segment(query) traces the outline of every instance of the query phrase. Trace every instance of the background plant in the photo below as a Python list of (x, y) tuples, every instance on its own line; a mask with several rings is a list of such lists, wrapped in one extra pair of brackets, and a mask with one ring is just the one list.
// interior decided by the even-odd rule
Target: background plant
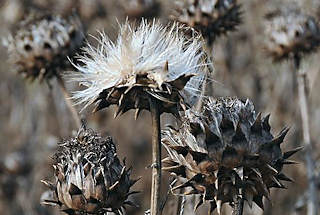
[[(31, 84), (26, 85), (22, 79), (15, 74), (10, 66), (6, 61), (8, 57), (5, 48), (1, 47), (0, 57), (1, 61), (0, 102), (1, 108), (0, 135), (2, 139), (0, 150), (2, 167), (6, 165), (4, 160), (11, 157), (17, 151), (29, 156), (22, 161), (32, 164), (29, 172), (21, 174), (14, 174), (1, 167), (1, 199), (0, 204), (1, 210), (9, 214), (42, 214), (59, 213), (56, 211), (39, 206), (39, 200), (44, 188), (39, 186), (40, 179), (52, 177), (49, 157), (55, 150), (57, 139), (69, 136), (73, 128), (69, 113), (64, 103), (61, 99), (61, 92), (54, 87), (52, 94), (45, 85)], [(280, 130), (285, 124), (292, 126), (284, 150), (301, 145), (301, 131), (297, 116), (298, 108), (295, 95), (296, 87), (293, 73), (281, 71), (291, 71), (291, 64), (285, 62), (281, 64), (273, 64), (271, 59), (267, 59), (262, 50), (263, 40), (262, 33), (265, 27), (263, 23), (264, 15), (269, 11), (269, 7), (281, 5), (284, 1), (272, 0), (262, 4), (260, 0), (240, 1), (244, 12), (243, 23), (237, 31), (216, 41), (214, 45), (214, 68), (215, 66), (214, 96), (232, 96), (247, 97), (253, 100), (257, 110), (266, 113), (272, 113), (271, 123), (275, 130)], [(136, 165), (133, 178), (142, 175), (150, 175), (150, 169), (145, 169), (145, 165), (151, 158), (143, 152), (150, 150), (150, 119), (148, 114), (142, 113), (139, 121), (134, 121), (132, 114), (124, 114), (121, 120), (113, 120), (114, 108), (109, 110), (90, 115), (88, 119), (89, 127), (95, 128), (102, 133), (108, 132), (117, 140), (116, 145), (124, 144), (128, 147), (118, 147), (119, 157), (127, 157), (127, 163)], [(75, 4), (76, 1), (56, 1), (52, 2), (36, 0), (32, 1), (1, 1), (0, 37), (6, 37), (8, 33), (22, 17), (26, 10), (31, 7), (52, 9), (57, 13), (70, 13), (72, 9), (71, 5), (84, 8), (84, 12), (89, 12), (93, 7), (88, 4)], [(296, 181), (294, 185), (289, 184), (287, 192), (273, 191), (273, 206), (269, 202), (265, 203), (265, 214), (287, 214), (294, 210), (296, 201), (307, 188), (305, 165), (302, 164), (287, 170), (286, 174), (290, 176)], [(116, 36), (115, 26), (119, 26), (113, 16), (118, 17), (118, 22), (123, 23), (126, 18), (117, 1), (96, 1), (101, 3), (98, 11), (103, 11), (92, 16), (80, 13), (80, 17), (85, 23), (90, 34), (97, 35), (96, 29), (104, 29), (113, 40)], [(320, 102), (318, 95), (319, 88), (317, 84), (319, 80), (317, 61), (319, 57), (317, 53), (305, 58), (301, 66), (309, 71), (307, 75), (311, 110), (310, 119), (311, 140), (316, 141), (318, 131), (320, 114), (317, 108)], [(140, 209), (128, 208), (128, 214), (140, 214), (149, 207), (149, 195), (135, 195), (135, 200), (141, 203)], [(162, 22), (167, 22), (172, 6), (171, 1), (161, 1), (161, 10), (159, 16)], [(170, 195), (163, 212), (174, 215), (176, 198)], [(139, 190), (143, 190), (147, 193), (150, 187), (150, 177), (146, 176), (143, 183), (138, 183), (135, 188)], [(313, 13), (312, 1), (307, 0), (296, 4), (304, 9)], [(249, 214), (259, 214), (263, 212), (254, 206), (252, 210), (244, 209)], [(171, 118), (164, 113), (163, 118), (163, 124), (172, 123)], [(73, 91), (78, 87), (68, 82), (66, 87)], [(305, 214), (305, 206), (302, 206), (295, 214)], [(318, 157), (318, 146), (314, 145), (315, 158)], [(200, 214), (207, 212), (205, 207), (196, 212)], [(298, 156), (294, 158), (303, 164), (303, 158)], [(164, 195), (167, 191), (167, 182), (164, 182)], [(228, 207), (225, 207), (224, 213), (229, 214)], [(189, 206), (185, 204), (185, 212)], [(6, 187), (14, 188), (7, 191)], [(9, 181), (12, 186), (7, 186)]]

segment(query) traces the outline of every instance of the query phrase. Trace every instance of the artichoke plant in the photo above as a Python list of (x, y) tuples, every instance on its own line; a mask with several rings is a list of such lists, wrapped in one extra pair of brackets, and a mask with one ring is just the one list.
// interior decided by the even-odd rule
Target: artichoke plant
[(196, 103), (200, 96), (203, 80), (206, 75), (208, 63), (202, 47), (202, 42), (199, 35), (195, 34), (192, 38), (187, 38), (184, 33), (184, 27), (176, 23), (170, 26), (164, 27), (158, 22), (154, 21), (150, 23), (142, 19), (140, 24), (136, 26), (126, 23), (120, 27), (120, 33), (115, 44), (102, 33), (99, 48), (93, 48), (90, 44), (84, 49), (84, 53), (79, 60), (84, 65), (75, 65), (80, 72), (74, 74), (73, 80), (85, 85), (86, 89), (75, 92), (73, 98), (78, 100), (78, 103), (86, 103), (85, 107), (91, 104), (96, 104), (94, 112), (113, 105), (117, 106), (116, 116), (131, 109), (136, 109), (136, 119), (141, 109), (150, 110), (152, 117), (152, 128), (153, 162), (151, 213), (153, 215), (160, 214), (161, 157), (160, 128), (160, 115), (165, 112), (173, 114), (179, 118), (179, 112)]
[(291, 7), (276, 10), (269, 13), (265, 16), (266, 21), (265, 28), (265, 33), (266, 37), (265, 42), (265, 48), (268, 54), (276, 61), (289, 58), (289, 57), (300, 56), (315, 51), (320, 44), (320, 29), (319, 25), (314, 17), (303, 14), (299, 9), (295, 9)]
[(246, 200), (251, 207), (253, 202), (263, 209), (263, 197), (270, 199), (269, 188), (286, 188), (282, 181), (292, 181), (282, 171), (283, 166), (287, 164), (294, 164), (295, 162), (287, 159), (302, 148), (295, 149), (282, 153), (281, 145), (288, 131), (287, 127), (276, 136), (271, 133), (271, 127), (269, 123), (269, 115), (262, 117), (260, 113), (256, 114), (252, 102), (249, 100), (243, 101), (236, 98), (223, 98), (215, 99), (209, 98), (204, 104), (201, 112), (197, 112), (190, 109), (186, 111), (186, 115), (179, 129), (171, 128), (164, 131), (164, 136), (162, 142), (170, 156), (164, 160), (166, 170), (178, 176), (182, 183), (172, 189), (175, 190), (185, 188), (185, 195), (196, 194), (201, 196), (200, 201), (196, 206), (196, 208), (207, 201), (211, 204), (210, 213), (217, 208), (220, 211), (222, 204), (227, 203), (234, 207), (239, 200)]
[(79, 61), (83, 62), (83, 65), (75, 65), (79, 72), (73, 74), (73, 80), (78, 82), (87, 88), (74, 93), (73, 98), (86, 105), (95, 104), (95, 112), (111, 105), (117, 105), (118, 109), (116, 115), (123, 113), (131, 109), (136, 109), (138, 114), (141, 109), (150, 110), (149, 103), (149, 98), (152, 97), (158, 101), (160, 113), (166, 112), (178, 115), (179, 110), (185, 109), (185, 103), (188, 105), (193, 105), (199, 97), (202, 83), (206, 72), (205, 54), (202, 50), (202, 43), (199, 36), (195, 36), (191, 39), (187, 39), (183, 33), (183, 27), (175, 23), (169, 27), (164, 27), (159, 23), (155, 21), (152, 23), (143, 20), (139, 26), (134, 26), (127, 23), (122, 26), (116, 44), (113, 44), (109, 38), (103, 34), (101, 35), (100, 46), (96, 49), (89, 45), (84, 49), (85, 53), (79, 57)]
[(39, 15), (31, 14), (26, 19), (21, 22), (17, 31), (5, 41), (5, 46), (7, 47), (9, 56), (9, 61), (15, 65), (18, 72), (23, 74), (27, 78), (33, 80), (37, 78), (41, 80), (51, 78), (63, 70), (72, 67), (67, 58), (67, 56), (72, 57), (79, 49), (82, 45), (84, 41), (84, 34), (82, 25), (78, 17), (75, 15), (70, 16), (66, 19), (58, 15)]
[(107, 212), (113, 212), (116, 214), (122, 214), (122, 209), (127, 205), (135, 205), (127, 198), (132, 194), (137, 192), (130, 192), (130, 189), (137, 180), (131, 180), (130, 177), (131, 168), (127, 169), (119, 160), (116, 153), (116, 148), (111, 137), (102, 137), (91, 130), (83, 127), (79, 131), (77, 136), (68, 140), (62, 142), (54, 156), (54, 164), (55, 182), (41, 181), (53, 191), (53, 199), (47, 199), (42, 203), (60, 206), (62, 210), (68, 214), (104, 214)]
[(178, 21), (186, 24), (196, 29), (202, 33), (204, 37), (208, 39), (209, 45), (219, 36), (227, 33), (227, 32), (236, 30), (237, 25), (241, 24), (241, 7), (237, 0), (180, 0), (176, 1), (178, 6), (176, 12), (173, 16), (174, 19)]
[(303, 137), (303, 141), (305, 146), (305, 152), (306, 166), (308, 178), (308, 214), (316, 215), (318, 211), (318, 194), (316, 190), (316, 183), (314, 177), (315, 162), (313, 156), (313, 148), (311, 140), (309, 120), (309, 107), (310, 105), (308, 99), (308, 77), (306, 71), (301, 66), (304, 55), (314, 52), (320, 46), (320, 27), (317, 18), (307, 15), (301, 12), (301, 8), (297, 8), (297, 5), (292, 6), (292, 1), (290, 4), (266, 14), (266, 20), (265, 35), (266, 33), (265, 47), (268, 54), (272, 57), (274, 61), (292, 60), (294, 64), (293, 68), (295, 77), (297, 81), (300, 112)]

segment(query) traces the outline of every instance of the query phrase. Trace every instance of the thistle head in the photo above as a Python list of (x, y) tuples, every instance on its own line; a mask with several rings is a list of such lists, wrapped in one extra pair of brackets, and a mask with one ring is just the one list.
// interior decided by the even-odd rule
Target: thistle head
[(241, 23), (241, 13), (240, 6), (237, 0), (214, 0), (216, 1), (208, 0), (179, 0), (177, 2), (178, 6), (175, 14), (174, 19), (178, 21), (186, 24), (200, 31), (210, 44), (219, 36), (227, 33), (227, 32), (236, 30), (236, 26)]
[(278, 188), (285, 188), (282, 181), (290, 181), (290, 179), (281, 172), (284, 164), (291, 164), (295, 162), (286, 159), (302, 148), (282, 153), (281, 146), (288, 129), (281, 131), (278, 136), (274, 137), (269, 124), (269, 116), (262, 118), (260, 114), (256, 115), (252, 102), (248, 100), (244, 101), (234, 98), (221, 98), (217, 99), (209, 99), (204, 105), (203, 109), (200, 113), (190, 110), (187, 111), (182, 126), (178, 129), (169, 129), (164, 132), (165, 135), (162, 141), (170, 156), (164, 161), (168, 167), (164, 169), (182, 178), (184, 182), (172, 189), (186, 188), (185, 194), (196, 194), (201, 196), (200, 201), (197, 205), (196, 208), (206, 201), (210, 203), (212, 212), (217, 208), (220, 210), (222, 204), (228, 203), (232, 206), (238, 197), (242, 198), (248, 202), (250, 207), (254, 201), (259, 207), (263, 208), (263, 196), (270, 200), (269, 189), (273, 187)]
[(265, 48), (269, 55), (276, 61), (284, 59), (295, 56), (300, 56), (311, 52), (315, 50), (320, 44), (320, 28), (318, 24), (314, 18), (310, 16), (304, 14), (298, 10), (292, 8), (286, 9), (279, 9), (269, 13), (265, 17), (266, 21), (265, 32), (266, 37), (265, 42)]
[(99, 48), (94, 48), (89, 44), (84, 50), (84, 54), (78, 59), (84, 64), (75, 66), (81, 72), (73, 74), (73, 80), (79, 82), (87, 88), (74, 93), (73, 98), (77, 99), (79, 103), (85, 103), (87, 105), (94, 103), (96, 106), (95, 111), (114, 105), (119, 106), (116, 115), (126, 112), (131, 109), (137, 109), (138, 112), (143, 109), (149, 110), (149, 98), (154, 96), (159, 102), (159, 109), (161, 113), (166, 112), (175, 114), (184, 107), (184, 102), (188, 105), (193, 105), (199, 97), (202, 83), (206, 72), (205, 54), (202, 50), (202, 43), (198, 35), (188, 40), (183, 33), (183, 27), (175, 23), (170, 27), (164, 27), (157, 22), (148, 23), (143, 19), (139, 26), (133, 26), (127, 23), (122, 26), (117, 41), (114, 43), (106, 36), (102, 33)]
[(71, 16), (66, 19), (56, 15), (48, 15), (40, 16), (30, 15), (27, 19), (21, 22), (18, 30), (15, 32), (14, 36), (10, 36), (4, 43), (8, 50), (9, 56), (9, 61), (15, 66), (17, 71), (22, 74), (27, 78), (33, 80), (37, 78), (41, 80), (44, 78), (49, 78), (65, 69), (70, 68), (70, 64), (66, 56), (73, 56), (83, 43), (84, 39), (84, 34), (80, 20), (75, 16)]
[(131, 186), (138, 180), (131, 180), (130, 175), (131, 169), (127, 169), (119, 160), (116, 153), (116, 149), (110, 137), (104, 138), (88, 129), (82, 128), (76, 137), (70, 139), (62, 142), (54, 156), (54, 164), (55, 182), (41, 181), (53, 191), (53, 199), (46, 200), (42, 203), (60, 206), (63, 211), (69, 214), (103, 214), (109, 211), (120, 215), (122, 210), (126, 204), (132, 205), (133, 203), (126, 198), (134, 192), (129, 192)]

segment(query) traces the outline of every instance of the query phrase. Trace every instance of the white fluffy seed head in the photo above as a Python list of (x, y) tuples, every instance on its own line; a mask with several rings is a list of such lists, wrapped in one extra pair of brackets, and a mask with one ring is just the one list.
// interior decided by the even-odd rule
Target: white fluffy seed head
[(79, 82), (87, 88), (74, 93), (73, 98), (77, 100), (77, 103), (84, 103), (85, 107), (93, 102), (103, 90), (130, 82), (130, 79), (134, 79), (138, 74), (142, 74), (164, 70), (166, 62), (168, 62), (168, 72), (165, 77), (159, 77), (166, 81), (174, 80), (182, 75), (187, 74), (195, 74), (185, 87), (182, 93), (185, 97), (185, 100), (191, 105), (195, 104), (200, 97), (202, 84), (206, 76), (208, 61), (202, 47), (203, 44), (200, 36), (196, 34), (191, 38), (187, 38), (184, 34), (185, 27), (174, 22), (171, 26), (164, 27), (157, 20), (150, 23), (142, 19), (140, 26), (131, 25), (127, 22), (121, 26), (119, 36), (114, 44), (103, 32), (98, 40), (99, 44), (96, 49), (89, 44), (84, 50), (84, 54), (78, 58), (82, 65), (74, 65), (80, 71), (73, 74), (72, 80)]

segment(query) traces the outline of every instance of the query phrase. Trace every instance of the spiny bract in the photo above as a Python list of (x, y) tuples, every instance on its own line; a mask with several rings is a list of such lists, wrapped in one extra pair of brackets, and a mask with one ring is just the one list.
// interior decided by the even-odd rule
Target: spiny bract
[(210, 45), (216, 38), (222, 34), (225, 34), (229, 31), (235, 30), (237, 25), (241, 24), (241, 15), (240, 6), (236, 0), (214, 0), (216, 1), (208, 0), (180, 0), (176, 1), (178, 6), (174, 18), (178, 21), (186, 24), (198, 30), (202, 33), (204, 37), (208, 39)]
[(290, 7), (276, 10), (267, 14), (265, 18), (266, 18), (265, 27), (265, 48), (268, 54), (272, 56), (275, 61), (285, 59), (297, 55), (297, 56), (314, 51), (320, 44), (320, 28), (317, 22), (313, 17), (305, 15), (297, 9)]
[(28, 78), (33, 79), (38, 78), (42, 79), (51, 77), (65, 69), (71, 66), (66, 56), (70, 56), (74, 55), (84, 42), (84, 35), (82, 25), (78, 17), (74, 15), (69, 17), (67, 20), (57, 15), (37, 15), (31, 14), (27, 19), (21, 22), (19, 28), (13, 37), (12, 35), (3, 43), (7, 46), (9, 55), (9, 61), (15, 65), (18, 72), (24, 74)]
[(295, 162), (286, 159), (302, 148), (282, 153), (280, 145), (283, 141), (288, 129), (281, 131), (279, 136), (275, 137), (270, 133), (271, 128), (268, 121), (269, 115), (263, 118), (260, 113), (256, 116), (253, 104), (248, 100), (244, 102), (236, 98), (207, 99), (200, 114), (190, 109), (186, 112), (186, 116), (180, 129), (176, 130), (172, 128), (164, 132), (164, 137), (162, 141), (170, 156), (164, 160), (166, 166), (165, 170), (175, 174), (183, 179), (183, 183), (172, 189), (188, 188), (185, 194), (197, 194), (201, 195), (200, 201), (196, 206), (197, 209), (202, 203), (206, 201), (210, 202), (211, 208), (211, 213), (216, 207), (220, 211), (222, 204), (228, 203), (232, 206), (237, 198), (244, 198), (251, 206), (254, 201), (259, 207), (263, 208), (263, 197), (269, 198), (269, 189), (273, 187), (280, 188), (285, 188), (281, 181), (292, 181), (288, 177), (281, 172), (282, 168), (284, 164), (290, 164)]
[(137, 192), (129, 192), (130, 188), (137, 180), (129, 180), (131, 170), (122, 165), (117, 157), (115, 145), (113, 143), (111, 137), (104, 138), (88, 129), (82, 128), (76, 137), (62, 142), (54, 156), (54, 166), (56, 182), (52, 183), (47, 181), (41, 181), (45, 184), (54, 192), (54, 199), (47, 199), (42, 203), (54, 205), (59, 205), (63, 211), (69, 214), (104, 214), (109, 211), (111, 211), (117, 214), (122, 214), (122, 210), (126, 204), (133, 205), (133, 203), (127, 200), (128, 196)]
[(84, 49), (85, 53), (78, 58), (84, 65), (75, 65), (80, 72), (74, 74), (73, 80), (79, 82), (88, 88), (74, 93), (73, 98), (87, 105), (94, 103), (96, 104), (95, 112), (99, 110), (114, 104), (118, 106), (117, 115), (125, 112), (131, 109), (137, 109), (137, 113), (142, 109), (149, 109), (149, 101), (150, 95), (159, 101), (159, 107), (160, 113), (165, 112), (176, 114), (183, 106), (184, 102), (190, 105), (194, 104), (199, 97), (202, 83), (205, 75), (207, 63), (202, 48), (202, 43), (199, 36), (187, 40), (183, 33), (183, 27), (175, 23), (170, 27), (164, 27), (156, 21), (148, 23), (143, 19), (139, 26), (133, 26), (127, 23), (121, 26), (120, 33), (115, 44), (103, 34), (101, 36), (100, 45), (97, 49), (89, 45)]

